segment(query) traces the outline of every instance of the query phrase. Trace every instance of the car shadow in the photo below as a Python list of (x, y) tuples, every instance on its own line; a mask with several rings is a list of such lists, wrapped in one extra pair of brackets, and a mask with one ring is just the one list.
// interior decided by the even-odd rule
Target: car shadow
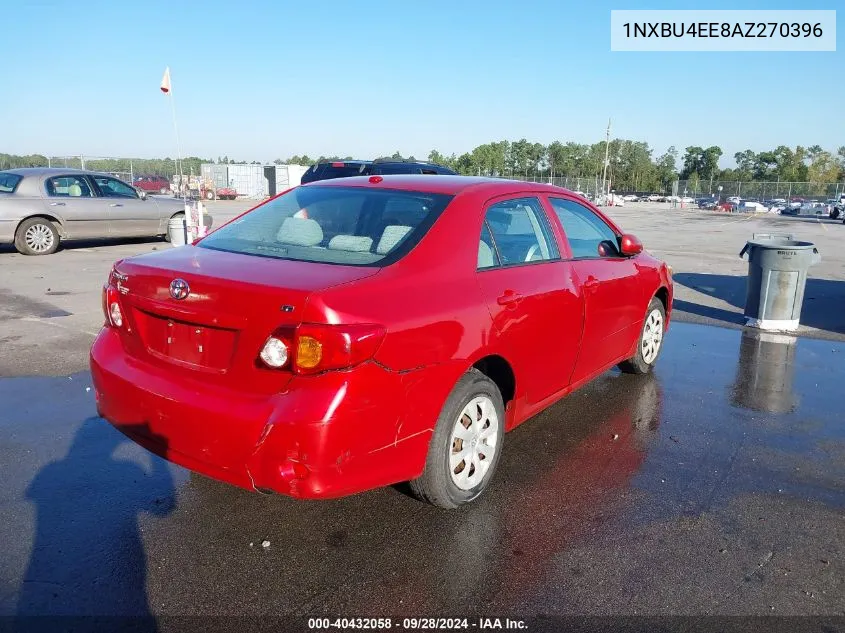
[[(738, 276), (697, 273), (676, 273), (673, 277), (674, 282), (701, 293), (721, 300), (735, 307), (737, 311), (717, 308), (686, 300), (674, 300), (672, 309), (731, 324), (744, 325), (743, 311), (745, 306), (746, 286), (746, 276)], [(834, 333), (845, 334), (845, 281), (808, 278), (801, 315), (801, 325)]]
[[(139, 237), (133, 238), (131, 238), (98, 239), (61, 241), (57, 251), (71, 251), (79, 249), (121, 245), (132, 245), (159, 244), (163, 246), (169, 246), (167, 242), (163, 239), (155, 237)], [(0, 244), (0, 254), (18, 254), (13, 244)]]
[(27, 488), (26, 497), (35, 505), (36, 523), (31, 554), (18, 597), (17, 616), (132, 616), (133, 630), (157, 631), (147, 599), (146, 582), (146, 558), (139, 526), (141, 515), (167, 516), (174, 507), (174, 487), (170, 470), (164, 460), (150, 455), (151, 470), (131, 457), (124, 456), (122, 449), (128, 440), (98, 417), (90, 417), (84, 421), (74, 437), (68, 453), (61, 459), (48, 464), (37, 473)]

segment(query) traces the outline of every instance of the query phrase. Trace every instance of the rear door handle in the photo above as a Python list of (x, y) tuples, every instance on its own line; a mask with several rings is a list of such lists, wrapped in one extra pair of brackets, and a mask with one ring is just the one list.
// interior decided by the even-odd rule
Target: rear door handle
[(503, 295), (499, 296), (497, 300), (498, 305), (504, 306), (517, 303), (523, 299), (523, 296), (511, 290), (506, 290)]
[(66, 206), (66, 203), (64, 202), (52, 202), (51, 201), (50, 206)]
[(121, 207), (124, 205), (117, 203), (113, 203), (108, 206), (112, 207)]

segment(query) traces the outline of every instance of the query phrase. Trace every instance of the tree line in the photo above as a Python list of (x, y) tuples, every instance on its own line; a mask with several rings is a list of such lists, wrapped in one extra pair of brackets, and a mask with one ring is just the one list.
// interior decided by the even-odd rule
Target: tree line
[[(603, 174), (606, 148), (608, 157), (607, 176), (616, 190), (655, 191), (669, 189), (673, 181), (680, 179), (697, 183), (703, 181), (730, 181), (759, 182), (769, 181), (831, 183), (845, 179), (845, 146), (839, 147), (836, 153), (824, 150), (819, 145), (791, 148), (784, 146), (758, 153), (750, 150), (735, 153), (736, 168), (719, 168), (723, 150), (717, 146), (703, 147), (695, 146), (686, 147), (682, 156), (673, 145), (657, 157), (646, 142), (614, 138), (606, 145), (604, 141), (591, 144), (558, 141), (545, 145), (522, 139), (518, 141), (502, 141), (483, 144), (466, 153), (446, 155), (434, 149), (427, 156), (428, 161), (449, 167), (464, 175), (540, 178), (553, 177), (568, 177), (601, 178)], [(352, 157), (295, 155), (287, 159), (277, 159), (275, 163), (308, 165), (328, 160), (351, 160)], [(403, 159), (401, 153), (397, 152), (386, 158)]]
[[(48, 157), (40, 154), (24, 155), (14, 155), (0, 153), (0, 169), (6, 169), (32, 167), (65, 167), (79, 169), (83, 168), (101, 172), (140, 175), (151, 175), (164, 176), (168, 178), (178, 173), (177, 160), (168, 157), (161, 159), (116, 158), (96, 158), (88, 159), (83, 156), (67, 157)], [(201, 164), (214, 162), (214, 160), (192, 156), (182, 159), (182, 173), (187, 174), (201, 174)]]

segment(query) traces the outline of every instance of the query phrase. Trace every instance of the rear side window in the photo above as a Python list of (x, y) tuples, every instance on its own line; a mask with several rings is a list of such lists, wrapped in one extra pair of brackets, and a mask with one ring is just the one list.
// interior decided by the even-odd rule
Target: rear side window
[(51, 178), (46, 181), (46, 189), (49, 196), (62, 197), (92, 197), (92, 191), (86, 179), (80, 176), (59, 176)]
[(310, 186), (296, 188), (281, 196), (271, 200), (211, 234), (199, 243), (198, 247), (291, 260), (366, 266), (383, 266), (398, 260), (417, 244), (451, 200), (453, 196), (419, 192), (358, 187), (329, 187)]
[(23, 177), (17, 174), (7, 173), (0, 172), (0, 192), (5, 193), (14, 193), (18, 185), (23, 178)]
[[(504, 266), (546, 261), (559, 258), (559, 252), (543, 209), (538, 199), (533, 197), (508, 200), (496, 203), (489, 208), (485, 217), (484, 230), (491, 235), (496, 256), (494, 260)], [(492, 266), (481, 266), (482, 261), (490, 261), (483, 246), (479, 246), (479, 267), (488, 268)], [(485, 243), (484, 231), (480, 242)]]

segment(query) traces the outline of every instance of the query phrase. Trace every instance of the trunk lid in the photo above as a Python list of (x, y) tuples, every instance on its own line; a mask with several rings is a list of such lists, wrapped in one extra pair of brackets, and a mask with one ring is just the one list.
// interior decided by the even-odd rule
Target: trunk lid
[[(123, 345), (129, 355), (163, 368), (178, 368), (205, 381), (252, 392), (271, 393), (281, 391), (291, 376), (290, 372), (265, 368), (258, 357), (267, 338), (277, 327), (299, 324), (308, 298), (313, 292), (374, 275), (379, 269), (274, 259), (186, 246), (125, 259), (116, 266), (118, 288), (126, 325), (120, 329)], [(187, 294), (182, 300), (171, 296), (171, 283), (181, 279), (187, 286)]]

